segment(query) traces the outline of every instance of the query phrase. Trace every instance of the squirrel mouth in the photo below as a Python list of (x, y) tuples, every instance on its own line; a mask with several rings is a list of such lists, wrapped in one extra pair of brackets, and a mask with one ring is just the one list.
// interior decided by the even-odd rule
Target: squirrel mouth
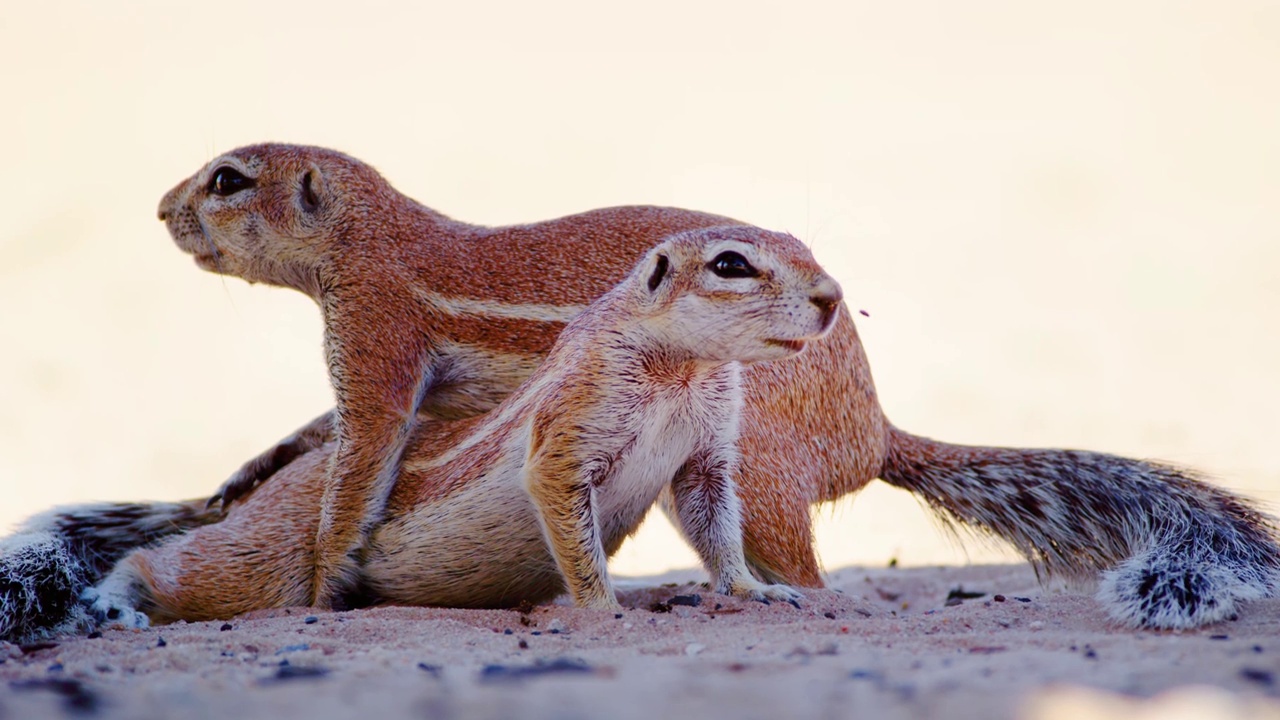
[(193, 253), (192, 258), (197, 267), (203, 270), (222, 273), (224, 264), (220, 255), (215, 253)]

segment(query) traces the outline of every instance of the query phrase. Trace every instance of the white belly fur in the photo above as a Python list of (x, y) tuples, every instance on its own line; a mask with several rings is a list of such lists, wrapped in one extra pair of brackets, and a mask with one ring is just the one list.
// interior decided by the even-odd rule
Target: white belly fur
[[(521, 468), (527, 443), (526, 433), (516, 432), (502, 460), (484, 476), (442, 499), (419, 507), (411, 514), (386, 522), (373, 534), (365, 556), (363, 578), (374, 595), (392, 603), (453, 606), (510, 606), (525, 600), (540, 602), (563, 592), (563, 582), (540, 528), (535, 507), (523, 485)], [(635, 437), (613, 472), (596, 489), (594, 501), (604, 547), (616, 548), (626, 536), (632, 534), (698, 443), (704, 427), (684, 413), (671, 412), (673, 405), (656, 402), (648, 413), (641, 413), (622, 434)]]

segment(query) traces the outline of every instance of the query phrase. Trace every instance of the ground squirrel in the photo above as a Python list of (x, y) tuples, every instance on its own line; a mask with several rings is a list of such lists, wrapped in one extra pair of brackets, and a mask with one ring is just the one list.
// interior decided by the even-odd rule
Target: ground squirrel
[[(832, 327), (841, 295), (839, 285), (822, 271), (802, 244), (789, 236), (738, 226), (684, 232), (662, 243), (644, 257), (630, 276), (570, 321), (533, 375), (492, 411), (476, 418), (422, 423), (409, 441), (404, 468), (389, 497), (385, 521), (372, 529), (357, 572), (361, 593), (374, 602), (484, 607), (548, 600), (566, 589), (581, 608), (620, 609), (607, 573), (606, 560), (633, 531), (662, 492), (681, 530), (704, 562), (716, 591), (754, 599), (796, 599), (800, 594), (785, 585), (765, 585), (752, 576), (743, 554), (740, 512), (732, 478), (737, 459), (735, 443), (742, 402), (741, 363), (789, 359)], [(318, 524), (324, 460), (311, 454), (288, 466), (271, 483), (231, 510), (228, 519), (127, 556), (86, 598), (99, 619), (137, 626), (147, 622), (140, 609), (161, 620), (223, 618), (253, 609), (305, 603), (310, 597), (311, 538)]]
[[(1131, 625), (1187, 627), (1229, 618), (1240, 601), (1274, 593), (1280, 574), (1280, 556), (1271, 522), (1246, 501), (1170, 466), (1089, 452), (956, 446), (917, 437), (892, 426), (882, 413), (854, 324), (842, 305), (833, 332), (795, 360), (746, 368), (737, 485), (743, 508), (747, 562), (760, 578), (804, 587), (823, 584), (811, 543), (810, 505), (857, 491), (875, 476), (914, 493), (950, 522), (997, 535), (1022, 552), (1041, 573), (1080, 578), (1103, 572), (1100, 598), (1111, 617)], [(420, 413), (426, 417), (456, 417), (491, 407), (535, 367), (564, 323), (625, 273), (644, 252), (670, 232), (733, 222), (719, 217), (670, 208), (634, 207), (612, 208), (529, 225), (489, 229), (452, 220), (398, 193), (368, 165), (331, 150), (261, 144), (218, 157), (167, 195), (160, 209), (176, 241), (206, 269), (301, 290), (323, 303), (315, 263), (338, 263), (352, 273), (367, 272), (371, 298), (388, 302), (368, 327), (368, 336), (385, 345), (412, 339), (420, 345), (405, 367), (424, 368), (431, 380)], [(230, 495), (242, 492), (333, 436), (328, 414), (242, 468), (226, 485)], [(93, 538), (95, 514), (72, 509), (29, 526), (31, 543), (72, 533)], [(17, 607), (35, 608), (39, 594), (24, 591)], [(32, 585), (19, 577), (13, 588)]]

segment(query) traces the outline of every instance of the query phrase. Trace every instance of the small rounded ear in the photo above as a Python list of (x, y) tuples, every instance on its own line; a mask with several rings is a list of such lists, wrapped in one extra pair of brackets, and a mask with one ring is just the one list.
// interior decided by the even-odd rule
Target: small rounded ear
[(647, 286), (650, 292), (655, 292), (667, 274), (669, 266), (669, 261), (666, 255), (658, 254), (654, 269), (647, 282)]
[(314, 213), (320, 210), (322, 204), (321, 199), (324, 193), (324, 180), (323, 175), (319, 167), (313, 163), (302, 176), (299, 190), (300, 206), (308, 213)]

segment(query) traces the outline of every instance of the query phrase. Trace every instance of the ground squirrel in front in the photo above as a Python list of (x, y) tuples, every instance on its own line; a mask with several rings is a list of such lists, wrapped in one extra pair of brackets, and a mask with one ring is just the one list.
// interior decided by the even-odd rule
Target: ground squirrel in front
[[(631, 275), (570, 322), (534, 373), (491, 412), (465, 420), (424, 422), (410, 439), (402, 472), (391, 492), (384, 521), (374, 527), (357, 569), (356, 583), (366, 601), (480, 607), (544, 601), (567, 589), (581, 608), (620, 609), (607, 573), (606, 558), (633, 532), (661, 492), (680, 528), (707, 568), (716, 591), (746, 598), (789, 600), (800, 595), (785, 585), (764, 585), (750, 573), (743, 553), (740, 511), (732, 477), (738, 460), (735, 443), (743, 399), (740, 364), (789, 359), (832, 328), (841, 294), (838, 284), (823, 272), (803, 245), (790, 236), (739, 226), (678, 233), (645, 256)], [(267, 486), (230, 510), (228, 519), (128, 555), (86, 598), (97, 618), (129, 625), (146, 624), (146, 613), (160, 620), (225, 618), (249, 610), (303, 603), (310, 598), (313, 547), (308, 542), (319, 522), (318, 492), (323, 485), (324, 448), (289, 465)]]

